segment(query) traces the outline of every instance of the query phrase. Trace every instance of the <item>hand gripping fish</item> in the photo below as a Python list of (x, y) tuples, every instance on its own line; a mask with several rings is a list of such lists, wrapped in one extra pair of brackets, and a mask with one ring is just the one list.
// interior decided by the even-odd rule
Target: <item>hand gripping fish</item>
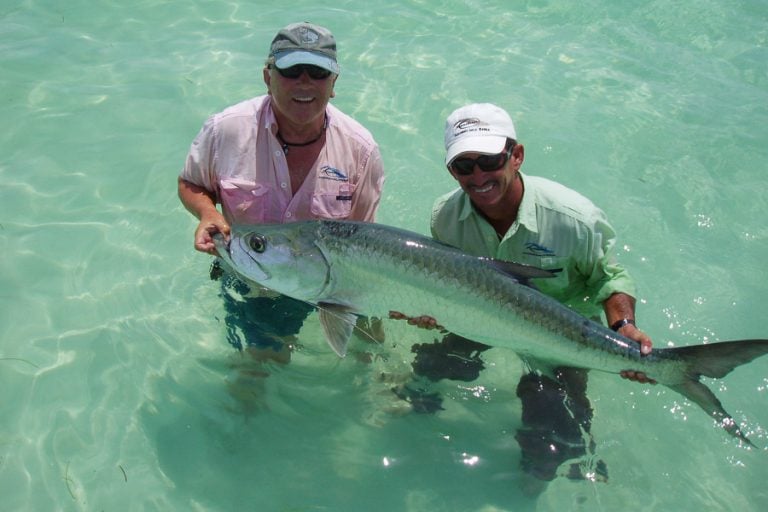
[(415, 233), (379, 224), (323, 220), (274, 225), (234, 226), (228, 244), (219, 234), (215, 239), (219, 256), (243, 279), (317, 306), (322, 327), (329, 344), (338, 355), (343, 356), (358, 315), (386, 318), (392, 310), (411, 316), (427, 315), (439, 320), (445, 329), (466, 338), (515, 351), (520, 356), (554, 364), (617, 373), (623, 370), (640, 371), (697, 404), (733, 436), (752, 446), (711, 390), (700, 381), (700, 377), (722, 378), (734, 369), (768, 352), (768, 340), (762, 339), (732, 341), (674, 348), (656, 348), (647, 356), (641, 355), (638, 343), (584, 317), (529, 285), (529, 279), (551, 277), (552, 273), (537, 268), (473, 256)]

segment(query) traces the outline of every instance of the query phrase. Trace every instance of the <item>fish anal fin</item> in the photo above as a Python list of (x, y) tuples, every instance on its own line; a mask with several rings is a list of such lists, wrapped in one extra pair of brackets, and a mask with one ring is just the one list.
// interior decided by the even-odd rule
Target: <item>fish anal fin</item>
[(698, 405), (713, 418), (718, 422), (720, 426), (733, 436), (750, 446), (756, 447), (740, 430), (736, 422), (724, 408), (719, 400), (709, 388), (698, 380), (688, 379), (678, 384), (667, 386), (671, 389), (679, 393)]
[(340, 357), (345, 357), (348, 343), (356, 324), (357, 317), (349, 307), (337, 304), (329, 303), (319, 303), (318, 306), (320, 323), (324, 333), (327, 342), (334, 352)]
[(698, 405), (719, 423), (728, 433), (749, 445), (754, 446), (743, 434), (734, 420), (724, 409), (721, 403), (710, 389), (699, 380), (701, 375), (712, 378), (722, 378), (738, 367), (768, 353), (768, 340), (762, 339), (752, 339), (720, 342), (708, 344), (667, 349), (668, 353), (672, 354), (684, 362), (686, 369), (678, 382), (670, 383), (665, 383), (669, 388), (681, 394)]

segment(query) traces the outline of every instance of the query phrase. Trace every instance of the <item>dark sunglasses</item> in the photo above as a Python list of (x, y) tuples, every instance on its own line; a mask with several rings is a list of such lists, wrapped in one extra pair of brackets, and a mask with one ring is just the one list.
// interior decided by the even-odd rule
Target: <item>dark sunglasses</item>
[(279, 68), (274, 66), (278, 73), (283, 77), (289, 79), (298, 79), (305, 71), (312, 80), (325, 80), (331, 75), (331, 71), (325, 69), (317, 66), (304, 64), (299, 64), (286, 68)]
[(475, 159), (465, 158), (458, 158), (452, 161), (449, 167), (457, 174), (463, 176), (470, 176), (474, 171), (474, 167), (478, 166), (482, 172), (492, 172), (501, 169), (508, 162), (515, 145), (511, 145), (502, 153), (490, 155), (482, 155)]

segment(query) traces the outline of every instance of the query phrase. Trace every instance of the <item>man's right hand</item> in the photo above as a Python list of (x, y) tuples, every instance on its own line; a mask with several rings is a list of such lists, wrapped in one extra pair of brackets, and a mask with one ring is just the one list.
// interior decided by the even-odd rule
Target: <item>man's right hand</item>
[(218, 256), (213, 239), (213, 234), (222, 233), (228, 241), (230, 233), (230, 226), (216, 206), (216, 198), (213, 193), (200, 186), (178, 177), (178, 194), (181, 201), (187, 210), (200, 220), (195, 232), (194, 245), (195, 249), (201, 252)]
[(194, 245), (196, 250), (215, 256), (218, 256), (213, 239), (213, 235), (217, 233), (222, 233), (228, 241), (230, 234), (230, 227), (221, 213), (214, 209), (215, 213), (212, 212), (202, 217), (195, 233), (195, 238)]

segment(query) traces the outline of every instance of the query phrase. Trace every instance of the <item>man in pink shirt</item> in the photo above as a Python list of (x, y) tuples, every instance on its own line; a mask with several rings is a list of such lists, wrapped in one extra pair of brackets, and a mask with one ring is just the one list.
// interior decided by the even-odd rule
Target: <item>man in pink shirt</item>
[[(339, 70), (334, 36), (327, 29), (308, 23), (295, 23), (282, 28), (273, 39), (263, 73), (267, 94), (238, 103), (209, 118), (193, 142), (178, 180), (178, 192), (181, 202), (200, 221), (195, 232), (194, 245), (196, 250), (215, 255), (214, 233), (229, 235), (231, 223), (280, 223), (319, 218), (373, 221), (380, 199), (384, 177), (380, 151), (371, 134), (360, 124), (330, 104)], [(310, 310), (306, 305), (285, 297), (247, 297), (259, 293), (227, 275), (222, 293), (231, 320), (250, 318), (249, 327), (242, 327), (248, 343), (258, 345), (267, 340), (267, 346), (282, 350), (282, 342), (271, 343), (272, 338), (295, 334)], [(242, 343), (228, 323), (231, 343), (241, 349)]]

